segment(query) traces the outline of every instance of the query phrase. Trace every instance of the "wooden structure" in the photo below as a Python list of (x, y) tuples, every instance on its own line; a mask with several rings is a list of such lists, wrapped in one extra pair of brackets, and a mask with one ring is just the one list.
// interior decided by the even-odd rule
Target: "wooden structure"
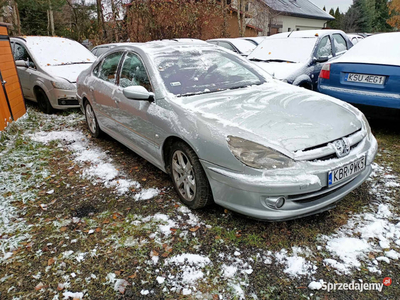
[(18, 119), (25, 114), (26, 108), (18, 75), (12, 52), (7, 28), (7, 24), (0, 23), (0, 132), (11, 122)]

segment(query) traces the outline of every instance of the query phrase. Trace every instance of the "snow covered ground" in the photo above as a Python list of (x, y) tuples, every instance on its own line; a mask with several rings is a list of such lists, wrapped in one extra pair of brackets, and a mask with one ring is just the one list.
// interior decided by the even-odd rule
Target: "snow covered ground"
[[(28, 114), (14, 125), (23, 130), (17, 135), (9, 128), (0, 153), (0, 283), (18, 282), (15, 277), (21, 276), (12, 271), (14, 264), (28, 264), (32, 254), (36, 259), (51, 256), (44, 265), (34, 271), (29, 277), (33, 288), (21, 296), (16, 292), (21, 288), (11, 283), (7, 290), (0, 290), (8, 299), (99, 299), (91, 286), (106, 290), (111, 289), (115, 297), (126, 293), (154, 300), (162, 295), (168, 298), (183, 297), (222, 299), (260, 299), (268, 293), (255, 288), (260, 272), (275, 273), (289, 284), (302, 284), (306, 287), (294, 292), (312, 298), (326, 283), (338, 278), (361, 282), (381, 282), (388, 274), (384, 273), (390, 265), (398, 269), (400, 256), (400, 216), (398, 212), (400, 179), (389, 166), (373, 164), (373, 173), (368, 181), (368, 191), (373, 199), (358, 213), (351, 215), (345, 224), (326, 235), (320, 234), (307, 246), (296, 245), (278, 250), (271, 246), (257, 247), (240, 244), (229, 244), (216, 233), (224, 234), (228, 231), (239, 238), (244, 227), (234, 231), (220, 226), (201, 213), (190, 210), (173, 199), (165, 204), (163, 192), (166, 186), (154, 186), (145, 188), (117, 165), (106, 150), (88, 143), (91, 138), (76, 125), (82, 123), (83, 117), (79, 114), (45, 116), (30, 108)], [(51, 197), (55, 190), (47, 188), (46, 182), (56, 176), (54, 166), (48, 165), (45, 153), (51, 155), (53, 147), (62, 150), (71, 158), (71, 168), (78, 166), (78, 177), (89, 181), (93, 186), (105, 188), (117, 199), (131, 199), (130, 206), (136, 205), (144, 210), (151, 201), (160, 200), (160, 211), (151, 214), (129, 213), (123, 216), (110, 210), (91, 217), (82, 218), (67, 216), (57, 217), (46, 225), (41, 214), (37, 213), (38, 224), (29, 223), (25, 214), (30, 206), (37, 205), (42, 212), (49, 213), (57, 203), (43, 203), (42, 197)], [(93, 267), (94, 262), (104, 262), (102, 258), (108, 255), (111, 262), (120, 254), (127, 252), (133, 256), (122, 258), (132, 269), (130, 273), (112, 268), (108, 260), (101, 272), (99, 266)], [(54, 232), (46, 245), (51, 252), (34, 246), (43, 243), (35, 239), (35, 229), (39, 226), (53, 227)], [(86, 230), (74, 232), (68, 230), (75, 226), (86, 226)], [(215, 237), (211, 242), (204, 239), (211, 231)], [(273, 296), (274, 290), (271, 282), (266, 285)], [(103, 234), (100, 241), (91, 242), (98, 234)], [(55, 247), (52, 237), (62, 244)], [(35, 250), (28, 255), (24, 252), (27, 248)], [(337, 274), (327, 278), (327, 273)], [(268, 225), (259, 223), (260, 228)]]

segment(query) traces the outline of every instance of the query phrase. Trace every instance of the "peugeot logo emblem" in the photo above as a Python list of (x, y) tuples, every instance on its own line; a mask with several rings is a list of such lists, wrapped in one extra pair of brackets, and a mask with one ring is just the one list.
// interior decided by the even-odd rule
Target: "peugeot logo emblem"
[(336, 152), (337, 157), (340, 158), (345, 156), (349, 154), (350, 152), (350, 144), (348, 139), (346, 138), (342, 138), (342, 139), (334, 141), (332, 144)]

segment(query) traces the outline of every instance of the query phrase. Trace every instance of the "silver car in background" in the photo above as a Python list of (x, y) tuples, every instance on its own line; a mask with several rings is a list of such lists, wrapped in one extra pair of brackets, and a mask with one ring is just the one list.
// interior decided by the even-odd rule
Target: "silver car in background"
[(80, 43), (66, 38), (57, 37), (35, 36), (28, 36), (24, 37), (16, 37), (10, 39), (15, 62), (23, 91), (24, 98), (37, 102), (40, 109), (46, 113), (51, 113), (55, 109), (79, 108), (79, 104), (76, 98), (76, 79), (81, 71), (85, 70), (95, 61), (96, 57)]
[(202, 208), (213, 201), (229, 209), (258, 219), (271, 220), (287, 220), (320, 212), (330, 208), (339, 200), (364, 182), (371, 172), (371, 165), (377, 150), (377, 143), (363, 114), (352, 106), (336, 99), (282, 83), (273, 79), (245, 59), (222, 48), (200, 42), (164, 40), (115, 47), (96, 61), (91, 68), (82, 72), (77, 81), (78, 97), (92, 135), (96, 137), (105, 132), (128, 147), (171, 176), (173, 183), (182, 202), (192, 209)]

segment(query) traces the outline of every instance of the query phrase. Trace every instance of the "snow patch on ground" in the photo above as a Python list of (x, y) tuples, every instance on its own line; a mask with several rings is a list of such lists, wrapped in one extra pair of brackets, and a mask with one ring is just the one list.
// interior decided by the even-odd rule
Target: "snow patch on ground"
[(164, 283), (168, 286), (171, 291), (176, 292), (181, 291), (187, 295), (191, 294), (192, 292), (196, 291), (196, 286), (197, 282), (201, 280), (204, 276), (208, 274), (208, 271), (206, 271), (207, 266), (212, 266), (211, 260), (207, 257), (202, 255), (186, 253), (184, 254), (177, 255), (167, 259), (164, 262), (164, 267), (171, 267), (179, 271), (174, 275), (170, 274), (166, 279)]
[(157, 196), (160, 192), (158, 188), (150, 188), (148, 189), (144, 189), (135, 195), (134, 198), (137, 201), (144, 200), (148, 200), (153, 198)]
[(62, 148), (66, 146), (75, 156), (74, 160), (82, 166), (90, 165), (83, 168), (82, 175), (85, 178), (92, 178), (104, 183), (105, 187), (114, 187), (120, 195), (127, 193), (131, 187), (138, 189), (142, 185), (135, 181), (124, 179), (124, 175), (112, 164), (112, 159), (107, 157), (106, 153), (102, 150), (89, 144), (89, 140), (87, 138), (82, 132), (78, 131), (62, 130), (64, 131), (52, 131), (48, 132), (44, 131), (37, 132), (31, 135), (31, 139), (37, 142), (47, 144), (53, 141), (59, 141), (58, 147)]
[(351, 274), (353, 269), (360, 269), (363, 264), (367, 264), (367, 268), (372, 272), (380, 273), (379, 269), (378, 262), (383, 262), (390, 263), (389, 257), (396, 257), (396, 251), (392, 249), (385, 253), (389, 255), (378, 257), (376, 260), (368, 256), (370, 252), (380, 253), (386, 249), (393, 248), (400, 236), (400, 216), (393, 214), (392, 209), (392, 203), (396, 193), (396, 189), (392, 188), (398, 186), (397, 177), (391, 174), (392, 170), (388, 167), (383, 167), (373, 163), (373, 172), (368, 180), (371, 184), (370, 193), (375, 198), (375, 202), (371, 204), (368, 211), (352, 216), (346, 225), (342, 226), (334, 235), (322, 237), (326, 244), (326, 249), (332, 254), (333, 258), (328, 258), (324, 259), (324, 264), (332, 267), (340, 274)]
[(275, 254), (275, 256), (277, 263), (285, 265), (284, 272), (291, 277), (296, 277), (300, 275), (310, 275), (316, 272), (317, 267), (308, 261), (303, 257), (297, 254), (307, 254), (301, 248), (297, 247), (292, 247), (293, 255), (289, 255), (287, 250), (283, 249), (279, 252)]

